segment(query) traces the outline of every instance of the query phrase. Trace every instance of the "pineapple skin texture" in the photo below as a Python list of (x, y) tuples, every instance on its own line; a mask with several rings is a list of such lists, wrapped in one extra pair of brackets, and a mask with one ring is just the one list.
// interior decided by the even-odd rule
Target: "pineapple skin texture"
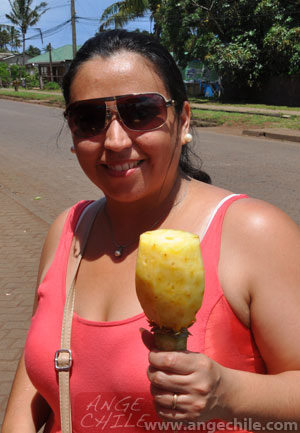
[(201, 306), (204, 292), (204, 271), (199, 237), (191, 233), (179, 230), (160, 229), (143, 233), (140, 237), (136, 270), (136, 289), (138, 298), (148, 319), (153, 322), (161, 328), (167, 328), (176, 332), (191, 325), (195, 320), (195, 316)]

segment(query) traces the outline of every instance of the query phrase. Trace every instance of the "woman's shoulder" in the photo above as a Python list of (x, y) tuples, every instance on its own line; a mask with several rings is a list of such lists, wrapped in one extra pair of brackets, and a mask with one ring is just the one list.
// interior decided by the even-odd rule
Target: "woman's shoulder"
[[(227, 255), (236, 263), (240, 273), (248, 276), (249, 287), (260, 287), (261, 294), (267, 286), (272, 290), (276, 282), (271, 282), (276, 274), (277, 281), (281, 280), (282, 284), (287, 280), (286, 270), (290, 270), (290, 277), (296, 278), (299, 274), (300, 260), (300, 228), (284, 211), (270, 203), (254, 198), (247, 198), (235, 201), (228, 209), (223, 223), (222, 246), (222, 257), (225, 263)], [(261, 287), (262, 281), (269, 281), (270, 284), (266, 284), (263, 290)]]
[(235, 229), (239, 228), (240, 231), (249, 234), (250, 232), (253, 238), (255, 235), (263, 237), (275, 235), (277, 239), (280, 233), (285, 232), (287, 236), (290, 233), (300, 234), (299, 226), (292, 220), (288, 214), (278, 207), (268, 202), (255, 198), (249, 197), (245, 197), (241, 200), (236, 200), (228, 209), (226, 216), (226, 227), (230, 228), (232, 225)]
[(224, 223), (227, 229), (231, 227), (236, 231), (237, 228), (249, 234), (249, 230), (258, 233), (265, 233), (266, 229), (271, 231), (286, 230), (299, 231), (299, 226), (282, 210), (269, 202), (249, 196), (242, 192), (238, 193), (212, 185), (203, 184), (200, 182), (193, 182), (192, 187), (192, 195), (198, 199), (193, 201), (200, 204), (202, 200), (206, 203), (211, 204), (212, 207), (217, 206), (223, 201), (234, 195), (236, 198), (227, 209)]
[(44, 243), (41, 254), (39, 267), (37, 281), (37, 286), (39, 286), (44, 277), (48, 270), (54, 258), (59, 242), (61, 236), (68, 216), (72, 208), (70, 207), (61, 212), (54, 221), (51, 225), (49, 229), (46, 237)]
[(75, 226), (75, 224), (83, 210), (91, 201), (81, 201), (70, 207), (61, 212), (54, 221), (51, 225), (48, 231), (42, 250), (39, 267), (37, 285), (39, 285), (43, 279), (47, 272), (53, 260), (59, 244), (66, 222), (69, 217), (74, 220), (73, 222)]

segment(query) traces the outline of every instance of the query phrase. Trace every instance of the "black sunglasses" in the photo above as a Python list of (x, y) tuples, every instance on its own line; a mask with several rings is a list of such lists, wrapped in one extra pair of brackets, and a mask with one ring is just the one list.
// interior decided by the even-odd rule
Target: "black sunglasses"
[[(68, 106), (64, 114), (68, 122), (71, 132), (75, 135), (81, 138), (87, 138), (95, 136), (102, 132), (106, 128), (110, 121), (113, 113), (117, 112), (120, 120), (126, 128), (135, 131), (151, 131), (159, 128), (164, 125), (167, 120), (167, 107), (175, 105), (175, 101), (171, 99), (167, 100), (164, 96), (158, 93), (141, 93), (137, 94), (132, 94), (76, 101)], [(106, 101), (115, 101), (115, 105), (106, 105)]]

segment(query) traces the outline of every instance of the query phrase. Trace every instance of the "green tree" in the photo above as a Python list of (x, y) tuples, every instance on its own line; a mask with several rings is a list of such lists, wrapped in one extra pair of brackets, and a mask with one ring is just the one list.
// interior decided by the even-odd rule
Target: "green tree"
[(125, 26), (128, 22), (137, 18), (144, 17), (149, 10), (151, 14), (150, 20), (154, 21), (154, 34), (158, 37), (160, 36), (161, 28), (160, 24), (161, 18), (160, 14), (161, 0), (125, 0), (114, 3), (105, 9), (100, 19), (100, 32), (112, 26), (115, 28), (121, 28)]
[(29, 56), (32, 57), (33, 57), (37, 56), (41, 54), (41, 50), (37, 47), (35, 47), (31, 45), (26, 49), (25, 53)]
[(7, 87), (9, 84), (10, 78), (10, 74), (8, 65), (6, 63), (2, 63), (1, 61), (0, 66), (0, 87), (3, 86)]
[(21, 46), (20, 36), (20, 32), (13, 26), (8, 26), (8, 30), (10, 38), (10, 40), (9, 44), (11, 48), (12, 51), (18, 51), (18, 47), (19, 49)]
[(6, 26), (1, 26), (0, 24), (0, 50), (3, 51), (7, 51), (7, 45), (9, 44), (10, 40), (9, 33), (7, 30)]
[(42, 15), (47, 11), (47, 2), (42, 2), (33, 8), (32, 7), (33, 0), (9, 0), (11, 8), (11, 12), (5, 15), (10, 21), (20, 29), (22, 35), (23, 53), (23, 66), (25, 63), (25, 39), (28, 28), (35, 25), (39, 20)]
[(300, 0), (165, 0), (164, 5), (162, 28), (162, 40), (174, 54), (179, 63), (184, 67), (189, 60), (197, 58), (203, 60), (219, 73), (225, 82), (229, 82), (237, 86), (241, 87), (258, 85), (266, 76), (272, 75), (300, 73)]

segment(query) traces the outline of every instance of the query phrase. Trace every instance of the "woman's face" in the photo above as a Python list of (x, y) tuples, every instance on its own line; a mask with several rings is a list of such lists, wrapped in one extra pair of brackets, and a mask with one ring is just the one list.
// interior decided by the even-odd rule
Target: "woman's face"
[[(91, 181), (103, 191), (106, 196), (116, 201), (127, 202), (153, 197), (157, 198), (163, 185), (167, 193), (171, 188), (177, 174), (177, 170), (184, 134), (188, 131), (189, 110), (186, 104), (179, 121), (173, 106), (167, 108), (168, 115), (166, 123), (159, 129), (152, 131), (133, 131), (127, 128), (120, 122), (118, 116), (114, 115), (108, 126), (95, 137), (87, 138), (80, 138), (73, 135), (73, 139), (78, 159), (82, 168)], [(70, 103), (81, 100), (136, 93), (157, 92), (170, 99), (163, 83), (150, 62), (138, 54), (127, 52), (121, 52), (107, 58), (95, 57), (81, 65), (73, 80), (70, 93), (71, 97)], [(106, 103), (113, 106), (114, 102)]]

